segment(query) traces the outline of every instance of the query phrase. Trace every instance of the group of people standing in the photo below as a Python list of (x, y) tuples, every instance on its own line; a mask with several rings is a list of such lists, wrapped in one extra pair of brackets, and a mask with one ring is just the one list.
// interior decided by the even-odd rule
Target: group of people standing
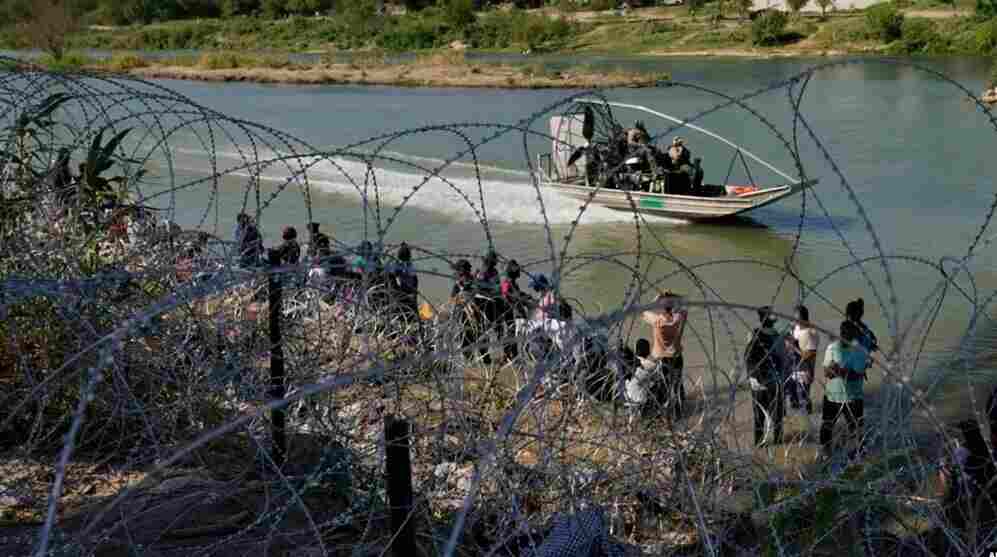
[[(809, 392), (816, 377), (817, 357), (821, 340), (819, 332), (811, 323), (808, 308), (802, 305), (796, 307), (796, 322), (791, 331), (784, 334), (775, 328), (776, 320), (767, 306), (758, 310), (760, 326), (752, 331), (744, 354), (753, 396), (754, 442), (759, 446), (768, 443), (778, 444), (782, 442), (782, 424), (785, 413), (785, 403), (809, 416), (814, 411)], [(864, 322), (864, 301), (860, 298), (847, 303), (845, 313), (846, 319), (839, 324), (839, 339), (827, 345), (822, 364), (824, 375), (824, 393), (821, 410), (820, 440), (822, 458), (832, 453), (833, 429), (839, 418), (846, 421), (850, 434), (857, 442), (857, 447), (850, 452), (851, 456), (864, 451), (864, 385), (874, 352), (878, 351), (878, 342), (873, 332)]]
[[(750, 333), (744, 354), (752, 396), (755, 445), (781, 444), (786, 405), (808, 416), (814, 412), (810, 392), (816, 377), (821, 335), (811, 323), (808, 307), (796, 307), (796, 320), (791, 330), (780, 331), (770, 306), (758, 309), (759, 326)], [(571, 321), (571, 306), (558, 298), (546, 276), (539, 274), (530, 278), (530, 287), (538, 294), (536, 298), (523, 291), (518, 282), (524, 272), (515, 258), (507, 261), (504, 274), (498, 271), (499, 255), (489, 250), (475, 272), (467, 258), (454, 263), (455, 281), (450, 295), (461, 330), (460, 346), (466, 357), (473, 358), (471, 346), (478, 343), (487, 331), (494, 331), (499, 338), (514, 337), (516, 319), (534, 323)], [(682, 338), (688, 316), (679, 296), (667, 291), (656, 298), (661, 308), (643, 312), (642, 319), (650, 326), (652, 342), (642, 339), (637, 342), (633, 368), (627, 370), (624, 386), (624, 397), (635, 416), (651, 414), (654, 408), (669, 407), (668, 416), (679, 417), (684, 401)], [(821, 412), (820, 441), (823, 455), (831, 454), (833, 429), (838, 419), (846, 420), (850, 434), (859, 440), (854, 453), (863, 449), (864, 387), (872, 354), (878, 350), (877, 338), (863, 321), (864, 305), (862, 298), (849, 302), (839, 329), (840, 339), (828, 344), (823, 356), (824, 390)], [(308, 223), (310, 238), (307, 255), (311, 263), (310, 282), (339, 278), (370, 279), (389, 286), (394, 298), (417, 319), (418, 315), (418, 282), (409, 245), (401, 244), (391, 265), (383, 265), (370, 242), (362, 242), (351, 261), (332, 250), (329, 237), (319, 230), (319, 223)], [(264, 252), (260, 233), (247, 214), (239, 214), (235, 235), (241, 265), (248, 267), (260, 266), (265, 252), (270, 265), (297, 265), (302, 260), (295, 227), (286, 226), (279, 246)], [(513, 339), (503, 345), (504, 361), (517, 358), (520, 347)], [(478, 348), (478, 355), (486, 365), (492, 362), (487, 348)]]
[[(473, 357), (469, 347), (479, 342), (485, 333), (492, 330), (501, 338), (515, 336), (517, 320), (545, 321), (551, 319), (571, 320), (571, 306), (555, 295), (553, 287), (545, 275), (540, 274), (530, 277), (529, 287), (537, 294), (536, 298), (523, 291), (518, 282), (524, 273), (520, 265), (514, 258), (507, 261), (504, 275), (498, 272), (498, 254), (491, 250), (482, 258), (482, 267), (472, 273), (472, 264), (466, 259), (460, 259), (453, 265), (456, 276), (450, 298), (461, 329), (461, 345), (466, 357)], [(519, 353), (519, 346), (515, 340), (507, 340), (502, 348), (505, 363), (515, 359)], [(485, 364), (491, 364), (491, 357), (487, 348), (481, 347), (477, 352)]]
[[(795, 322), (791, 328), (780, 331), (770, 306), (758, 309), (759, 325), (750, 332), (743, 356), (752, 393), (754, 440), (756, 446), (782, 443), (783, 423), (787, 406), (805, 415), (812, 415), (814, 407), (811, 397), (811, 388), (816, 378), (821, 335), (811, 321), (809, 309), (801, 305), (796, 307)], [(864, 322), (864, 301), (860, 298), (848, 303), (839, 330), (840, 338), (827, 346), (823, 357), (824, 393), (821, 408), (820, 442), (823, 456), (831, 455), (834, 425), (842, 418), (846, 421), (850, 434), (858, 443), (851, 455), (863, 451), (864, 386), (872, 360), (871, 355), (879, 349), (876, 336)], [(669, 408), (672, 416), (680, 415), (685, 398), (683, 382), (682, 334), (688, 318), (687, 311), (680, 308), (681, 298), (669, 291), (658, 296), (655, 301), (660, 308), (643, 312), (642, 318), (651, 328), (653, 346), (644, 339), (637, 340), (636, 353), (639, 364), (626, 382), (626, 398), (637, 414), (646, 415), (648, 403)]]
[[(308, 265), (307, 282), (317, 286), (329, 286), (338, 279), (354, 283), (366, 282), (366, 286), (373, 288), (381, 286), (389, 292), (383, 302), (392, 304), (412, 318), (416, 318), (418, 313), (418, 277), (413, 266), (411, 249), (404, 241), (398, 248), (394, 258), (385, 266), (370, 241), (364, 241), (354, 250), (340, 253), (333, 250), (331, 239), (320, 228), (320, 223), (310, 222), (307, 226), (310, 236), (306, 253)], [(264, 249), (261, 235), (256, 225), (246, 213), (240, 213), (237, 218), (234, 239), (240, 266), (247, 268), (257, 268), (265, 263), (271, 266), (295, 266), (302, 263), (302, 251), (295, 226), (285, 226), (282, 231), (280, 244), (270, 249)]]

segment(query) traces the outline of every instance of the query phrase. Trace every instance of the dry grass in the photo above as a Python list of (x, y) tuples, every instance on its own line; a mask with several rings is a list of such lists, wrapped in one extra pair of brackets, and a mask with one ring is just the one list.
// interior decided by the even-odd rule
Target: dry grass
[(208, 81), (239, 81), (288, 84), (359, 84), (445, 87), (538, 88), (647, 87), (668, 76), (640, 74), (619, 69), (606, 72), (587, 68), (572, 68), (562, 71), (552, 71), (541, 65), (522, 67), (492, 64), (469, 64), (463, 52), (447, 50), (419, 56), (414, 60), (402, 63), (390, 63), (383, 54), (376, 51), (357, 56), (350, 63), (322, 63), (307, 67), (291, 64), (286, 57), (215, 53), (204, 54), (200, 58), (182, 57), (160, 61), (149, 61), (147, 65), (131, 67), (121, 64), (111, 68), (147, 78), (169, 78)]

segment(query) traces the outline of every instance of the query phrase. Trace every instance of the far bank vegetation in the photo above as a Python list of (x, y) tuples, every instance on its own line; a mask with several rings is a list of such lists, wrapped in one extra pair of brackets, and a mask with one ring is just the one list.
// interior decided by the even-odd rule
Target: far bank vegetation
[(163, 0), (79, 0), (67, 5), (65, 0), (0, 0), (1, 21), (12, 22), (0, 31), (0, 46), (11, 48), (41, 48), (58, 60), (70, 49), (134, 50), (153, 51), (166, 50), (320, 52), (377, 49), (393, 53), (448, 48), (538, 53), (603, 51), (623, 54), (714, 51), (775, 48), (803, 54), (835, 51), (895, 54), (956, 54), (993, 55), (997, 46), (997, 0), (904, 0), (880, 3), (862, 11), (851, 10), (844, 0), (817, 0), (808, 8), (804, 0), (788, 0), (788, 14), (753, 10), (751, 0), (688, 0), (680, 6), (657, 6), (654, 0), (644, 0), (645, 7), (619, 11), (613, 0), (576, 0), (524, 1), (499, 5), (479, 0), (407, 0), (388, 3), (382, 0)]

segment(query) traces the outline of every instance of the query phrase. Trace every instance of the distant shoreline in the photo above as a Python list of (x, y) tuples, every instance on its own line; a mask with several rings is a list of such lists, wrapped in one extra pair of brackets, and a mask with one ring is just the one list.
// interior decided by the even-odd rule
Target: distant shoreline
[(410, 87), (448, 87), (538, 89), (560, 88), (583, 89), (614, 87), (636, 88), (651, 87), (667, 79), (667, 75), (618, 70), (603, 71), (580, 67), (552, 70), (540, 64), (518, 66), (467, 61), (461, 52), (443, 52), (422, 57), (407, 63), (351, 63), (305, 65), (275, 62), (266, 58), (222, 52), (206, 54), (199, 58), (178, 63), (174, 60), (147, 60), (133, 54), (102, 61), (83, 60), (79, 65), (83, 69), (121, 73), (147, 79), (176, 79), (212, 82), (243, 82), (273, 84), (318, 85), (376, 85)]

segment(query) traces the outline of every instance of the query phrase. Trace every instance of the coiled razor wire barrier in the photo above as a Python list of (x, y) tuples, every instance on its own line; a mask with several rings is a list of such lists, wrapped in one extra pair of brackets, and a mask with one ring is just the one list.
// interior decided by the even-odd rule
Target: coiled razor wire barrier
[[(551, 224), (533, 146), (553, 143), (547, 118), (594, 106), (601, 117), (595, 136), (608, 141), (621, 126), (604, 91), (573, 94), (510, 123), (451, 123), (401, 130), (326, 151), (266, 125), (228, 116), (156, 83), (104, 74), (55, 74), (5, 58), (0, 81), (3, 132), (0, 279), (0, 426), (5, 439), (2, 554), (98, 555), (127, 550), (129, 555), (381, 555), (401, 548), (385, 477), (384, 418), (396, 415), (410, 421), (414, 500), (405, 523), (415, 532), (415, 553), (429, 555), (801, 555), (838, 553), (844, 546), (866, 555), (981, 554), (997, 548), (992, 485), (965, 486), (960, 496), (937, 497), (939, 452), (953, 461), (960, 436), (937, 410), (939, 398), (965, 382), (964, 416), (986, 420), (973, 348), (990, 328), (992, 294), (979, 284), (972, 264), (994, 239), (990, 226), (997, 198), (976, 217), (977, 232), (965, 253), (935, 259), (888, 252), (848, 177), (800, 106), (813, 77), (837, 65), (899, 62), (834, 61), (737, 97), (699, 85), (668, 82), (715, 102), (655, 135), (663, 139), (719, 111), (732, 110), (766, 129), (793, 162), (800, 181), (816, 177), (800, 148), (813, 148), (831, 171), (818, 188), (803, 189), (791, 252), (783, 263), (742, 258), (689, 262), (676, 255), (630, 194), (633, 248), (616, 253), (578, 253), (569, 249), (600, 189), (594, 187), (568, 227)], [(417, 319), (383, 283), (367, 279), (347, 283), (307, 280), (308, 265), (245, 266), (225, 224), (221, 197), (239, 191), (242, 210), (258, 223), (279, 198), (294, 197), (314, 221), (314, 168), (329, 164), (362, 202), (362, 221), (347, 223), (388, 262), (394, 250), (391, 231), (416, 196), (434, 187), (447, 191), (473, 213), (490, 248), (502, 251), (491, 229), (479, 156), (491, 142), (519, 137), (542, 223), (545, 257), (521, 262), (529, 275), (550, 272), (555, 294), (572, 301), (567, 282), (594, 266), (610, 267), (628, 278), (616, 307), (595, 309), (576, 299), (577, 314), (551, 342), (427, 295), (419, 299), (433, 310)], [(792, 298), (845, 313), (826, 287), (842, 277), (860, 277), (888, 324), (871, 372), (882, 379), (864, 429), (866, 454), (814, 463), (816, 417), (804, 418), (803, 435), (756, 451), (742, 434), (752, 403), (742, 354), (758, 308)], [(660, 307), (653, 297), (677, 282), (693, 286), (682, 304), (692, 311), (684, 351), (702, 353), (703, 365), (686, 371), (687, 404), (676, 417), (674, 404), (650, 416), (636, 416), (623, 395), (634, 365), (616, 346), (633, 344), (643, 311)], [(802, 276), (795, 263), (810, 213), (824, 216), (850, 260), (821, 276)], [(971, 316), (949, 363), (928, 363), (921, 354), (945, 304), (964, 305)], [(704, 273), (716, 268), (772, 275), (774, 288), (750, 303), (729, 299)], [(396, 143), (437, 134), (455, 137), (461, 147), (433, 165), (394, 154)], [(824, 200), (841, 192), (851, 202), (873, 248), (871, 256), (852, 246)], [(453, 280), (430, 266), (478, 256), (413, 243), (416, 267), (423, 279)], [(915, 268), (929, 270), (935, 283), (924, 299), (900, 301), (896, 276)], [(789, 131), (752, 106), (753, 99), (784, 92), (792, 119)], [(389, 204), (378, 174), (386, 166), (411, 177), (399, 204)], [(268, 289), (282, 285), (279, 346), (268, 333)], [(970, 100), (996, 130), (997, 119), (971, 91), (932, 69), (906, 64), (945, 82)], [(276, 455), (270, 416), (287, 413), (287, 454)], [(478, 351), (501, 352), (515, 342), (521, 350), (508, 366), (484, 363)], [(178, 164), (178, 148), (193, 145), (205, 159), (195, 171)], [(448, 172), (459, 163), (470, 169), (472, 188), (456, 183)], [(271, 373), (276, 356), (287, 371), (277, 391)], [(349, 259), (359, 253), (336, 237), (333, 248)], [(176, 215), (195, 210), (194, 225), (179, 229)], [(774, 314), (792, 323), (791, 311), (777, 305)], [(987, 477), (965, 473), (951, 485)], [(839, 332), (821, 327), (826, 343)]]

